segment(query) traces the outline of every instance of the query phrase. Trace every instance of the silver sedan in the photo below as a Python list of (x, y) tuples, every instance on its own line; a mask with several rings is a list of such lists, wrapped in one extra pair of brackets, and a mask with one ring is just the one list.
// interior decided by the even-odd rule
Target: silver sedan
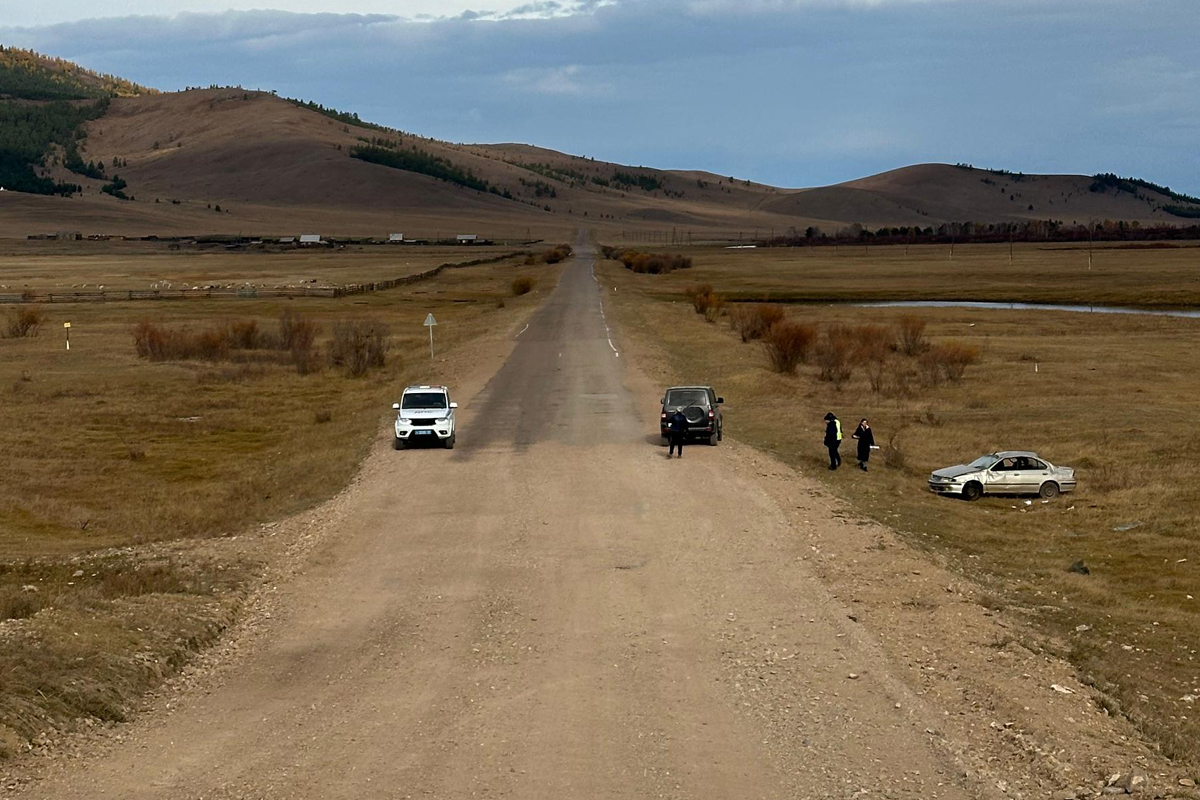
[(1074, 468), (1054, 466), (1030, 451), (1001, 451), (980, 457), (969, 464), (953, 466), (933, 471), (928, 480), (930, 489), (936, 493), (958, 495), (967, 500), (974, 500), (985, 494), (1020, 495), (1036, 495), (1048, 499), (1077, 488)]

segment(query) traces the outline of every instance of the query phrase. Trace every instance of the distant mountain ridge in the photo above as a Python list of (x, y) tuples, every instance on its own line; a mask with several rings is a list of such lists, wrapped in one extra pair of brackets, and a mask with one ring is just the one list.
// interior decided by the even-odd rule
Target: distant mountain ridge
[[(11, 191), (0, 194), (0, 236), (41, 232), (52, 217), (56, 227), (146, 234), (294, 230), (300, 223), (323, 232), (351, 235), (420, 230), (430, 234), (450, 229), (496, 235), (559, 235), (582, 227), (644, 232), (649, 241), (685, 242), (708, 237), (761, 238), (802, 234), (809, 228), (830, 234), (854, 226), (865, 229), (1044, 222), (1076, 227), (1115, 219), (1144, 225), (1189, 224), (1200, 215), (1200, 201), (1148, 182), (1109, 175), (1032, 175), (946, 164), (915, 165), (827, 187), (785, 189), (701, 171), (671, 171), (599, 161), (524, 144), (454, 144), (363, 121), (355, 114), (265, 92), (226, 87), (163, 93), (29, 51), (0, 47), (0, 184)], [(32, 194), (75, 196), (34, 199)]]

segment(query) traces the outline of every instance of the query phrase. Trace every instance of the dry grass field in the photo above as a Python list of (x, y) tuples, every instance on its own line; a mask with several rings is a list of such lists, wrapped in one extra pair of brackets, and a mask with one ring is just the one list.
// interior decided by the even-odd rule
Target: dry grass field
[(696, 260), (687, 281), (712, 283), (731, 300), (768, 300), (778, 302), (834, 302), (912, 300), (965, 300), (1048, 303), (1086, 303), (1148, 307), (1200, 306), (1200, 245), (1191, 243), (1148, 249), (1109, 244), (1095, 245), (1089, 270), (1087, 244), (1015, 244), (1010, 265), (1008, 244), (956, 246), (951, 259), (949, 244), (905, 247), (830, 247), (751, 249), (699, 248), (687, 250)]
[(187, 247), (173, 252), (166, 243), (121, 241), (77, 242), (0, 240), (0, 294), (29, 289), (40, 291), (67, 290), (72, 288), (147, 289), (153, 284), (178, 288), (210, 285), (239, 287), (247, 284), (258, 287), (344, 285), (397, 278), (431, 269), (441, 264), (491, 258), (515, 251), (520, 247), (489, 246), (469, 248), (407, 245), (387, 246), (350, 246), (334, 251), (325, 248), (303, 249), (277, 247), (265, 250), (229, 251), (219, 246), (208, 248)]
[[(131, 701), (217, 635), (233, 618), (242, 589), (258, 570), (261, 554), (236, 535), (319, 503), (344, 488), (389, 413), (392, 400), (406, 383), (427, 380), (454, 383), (444, 358), (517, 323), (555, 282), (558, 267), (513, 260), (445, 271), (436, 278), (384, 292), (341, 299), (203, 300), (39, 306), (46, 316), (37, 338), (0, 338), (0, 420), (5, 455), (0, 466), (0, 756), (78, 717), (119, 720)], [(141, 322), (197, 333), (254, 320), (269, 339), (284, 312), (317, 326), (316, 340), (301, 374), (293, 353), (267, 349), (231, 350), (218, 360), (149, 361), (135, 353), (133, 330)], [(357, 322), (381, 323), (391, 334), (386, 364), (358, 378), (327, 362), (326, 353), (336, 326)], [(342, 254), (328, 253), (323, 266), (317, 256), (289, 267), (296, 274), (330, 274), (344, 263)], [(431, 365), (423, 320), (430, 311), (436, 315), (438, 360)], [(527, 274), (536, 280), (534, 292), (515, 298), (512, 281)], [(465, 260), (475, 251), (433, 254), (433, 260)], [(254, 274), (260, 259), (249, 257), (242, 276)], [(71, 351), (65, 349), (63, 322), (71, 322)], [(130, 274), (159, 268), (133, 263)], [(236, 272), (234, 261), (223, 259), (220, 269)], [(1, 323), (17, 309), (0, 306)]]
[[(880, 391), (872, 391), (864, 366), (855, 363), (842, 386), (820, 380), (811, 356), (792, 377), (771, 372), (762, 342), (745, 342), (730, 328), (729, 303), (712, 324), (695, 312), (684, 291), (699, 280), (730, 296), (839, 300), (967, 297), (978, 300), (1114, 302), (1129, 305), (1183, 304), (1200, 299), (1200, 250), (1098, 250), (1089, 275), (1085, 252), (1019, 248), (1014, 266), (1007, 267), (1007, 247), (957, 247), (952, 268), (944, 252), (883, 251), (696, 251), (694, 268), (665, 275), (637, 275), (610, 260), (597, 269), (625, 328), (652, 357), (646, 369), (662, 382), (712, 382), (725, 399), (729, 435), (768, 451), (824, 482), (862, 515), (882, 521), (985, 585), (994, 603), (1029, 617), (1104, 695), (1108, 710), (1131, 717), (1174, 758), (1200, 764), (1200, 506), (1200, 320), (1037, 311), (943, 309), (910, 311), (823, 303), (787, 305), (787, 317), (826, 330), (837, 324), (895, 326), (902, 315), (916, 313), (926, 320), (933, 345), (957, 342), (979, 350), (961, 381), (926, 385), (916, 359), (890, 354)], [(925, 483), (930, 470), (1006, 448), (1035, 450), (1054, 463), (1078, 468), (1079, 490), (1046, 503), (1001, 496), (972, 503), (931, 495)], [(843, 444), (846, 468), (830, 473), (822, 442), (824, 413), (831, 410), (842, 418), (847, 437), (862, 416), (871, 419), (880, 446), (867, 474), (855, 469), (853, 441)], [(1087, 576), (1068, 571), (1080, 559), (1091, 569)]]

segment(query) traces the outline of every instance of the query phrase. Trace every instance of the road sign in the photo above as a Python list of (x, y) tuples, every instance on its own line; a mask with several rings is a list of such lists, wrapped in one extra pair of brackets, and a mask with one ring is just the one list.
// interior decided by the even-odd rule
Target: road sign
[(63, 326), (65, 330), (66, 340), (66, 350), (70, 351), (70, 337), (69, 339), (71, 324), (70, 322), (64, 322)]
[(437, 323), (431, 311), (427, 316), (427, 317), (423, 325), (429, 329), (431, 362), (434, 359), (434, 349), (433, 328)]

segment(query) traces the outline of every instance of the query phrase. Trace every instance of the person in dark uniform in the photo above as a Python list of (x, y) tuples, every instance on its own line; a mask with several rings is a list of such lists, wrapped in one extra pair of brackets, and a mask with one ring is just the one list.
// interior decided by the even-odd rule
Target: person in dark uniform
[(830, 411), (824, 418), (826, 423), (824, 443), (828, 450), (830, 461), (830, 470), (835, 470), (843, 463), (839, 453), (840, 445), (843, 437), (840, 420)]
[(869, 460), (871, 450), (874, 448), (875, 442), (872, 430), (867, 419), (863, 418), (852, 435), (853, 439), (857, 440), (857, 457), (861, 471), (868, 471), (867, 464)]
[(676, 410), (668, 419), (669, 439), (670, 443), (668, 457), (670, 458), (678, 449), (678, 456), (682, 459), (682, 452), (686, 435), (688, 428), (688, 421), (681, 408)]

